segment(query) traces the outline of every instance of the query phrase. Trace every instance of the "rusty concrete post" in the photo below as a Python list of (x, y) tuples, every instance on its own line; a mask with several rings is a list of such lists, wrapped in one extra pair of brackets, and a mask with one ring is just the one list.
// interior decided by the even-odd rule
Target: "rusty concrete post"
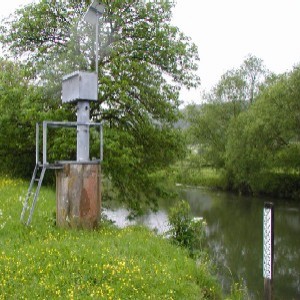
[(101, 170), (99, 164), (95, 164), (91, 163), (75, 163), (65, 164), (62, 170), (57, 170), (56, 175), (56, 201), (57, 205), (56, 222), (58, 227), (73, 228), (78, 229), (82, 228), (89, 229), (93, 229), (97, 227), (100, 221), (101, 209), (101, 199), (100, 186)]

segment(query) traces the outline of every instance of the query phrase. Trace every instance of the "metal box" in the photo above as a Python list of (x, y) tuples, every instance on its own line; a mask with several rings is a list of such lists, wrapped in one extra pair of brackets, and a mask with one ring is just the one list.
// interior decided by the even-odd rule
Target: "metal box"
[(62, 103), (68, 103), (77, 102), (78, 100), (93, 101), (97, 101), (98, 95), (98, 86), (97, 73), (93, 72), (77, 71), (63, 77), (62, 90)]

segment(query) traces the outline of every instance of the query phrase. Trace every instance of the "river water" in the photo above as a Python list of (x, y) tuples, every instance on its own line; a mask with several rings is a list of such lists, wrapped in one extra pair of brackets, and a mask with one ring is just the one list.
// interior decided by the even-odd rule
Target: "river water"
[[(243, 283), (247, 286), (251, 299), (263, 299), (263, 273), (262, 269), (263, 253), (263, 209), (265, 201), (273, 201), (275, 209), (275, 233), (274, 266), (274, 293), (275, 299), (300, 299), (300, 207), (299, 203), (259, 198), (249, 198), (221, 192), (212, 191), (205, 189), (187, 188), (180, 191), (181, 197), (189, 202), (194, 216), (204, 218), (207, 223), (207, 246), (216, 266), (216, 272), (224, 290), (228, 292), (233, 281)], [(175, 203), (167, 202), (161, 203), (160, 210), (156, 213), (151, 212), (133, 222), (126, 220), (128, 210), (121, 208), (105, 211), (106, 215), (115, 222), (117, 226), (123, 227), (135, 223), (144, 224), (160, 233), (168, 231), (167, 212), (169, 207)]]

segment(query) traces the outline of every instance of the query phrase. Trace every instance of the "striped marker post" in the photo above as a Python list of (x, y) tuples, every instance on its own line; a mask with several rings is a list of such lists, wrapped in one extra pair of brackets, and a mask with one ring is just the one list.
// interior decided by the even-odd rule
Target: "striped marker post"
[(264, 288), (264, 299), (269, 300), (273, 299), (273, 279), (274, 267), (273, 269), (274, 261), (274, 206), (272, 202), (267, 202), (264, 204), (263, 219), (263, 266)]

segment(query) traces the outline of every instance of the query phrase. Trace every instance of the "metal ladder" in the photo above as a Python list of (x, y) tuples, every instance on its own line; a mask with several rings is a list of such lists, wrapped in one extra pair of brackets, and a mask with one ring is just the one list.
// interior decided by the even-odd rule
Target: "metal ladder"
[[(24, 202), (22, 211), (20, 219), (21, 222), (24, 222), (24, 218), (29, 208), (31, 206), (27, 220), (26, 222), (25, 220), (25, 225), (29, 225), (32, 219), (33, 214), (37, 201), (38, 197), (42, 184), (46, 169), (46, 166), (42, 164), (38, 163), (37, 163), (35, 167), (25, 200)], [(35, 192), (33, 192), (35, 182), (38, 182), (36, 187)], [(30, 206), (30, 199), (32, 201)]]

